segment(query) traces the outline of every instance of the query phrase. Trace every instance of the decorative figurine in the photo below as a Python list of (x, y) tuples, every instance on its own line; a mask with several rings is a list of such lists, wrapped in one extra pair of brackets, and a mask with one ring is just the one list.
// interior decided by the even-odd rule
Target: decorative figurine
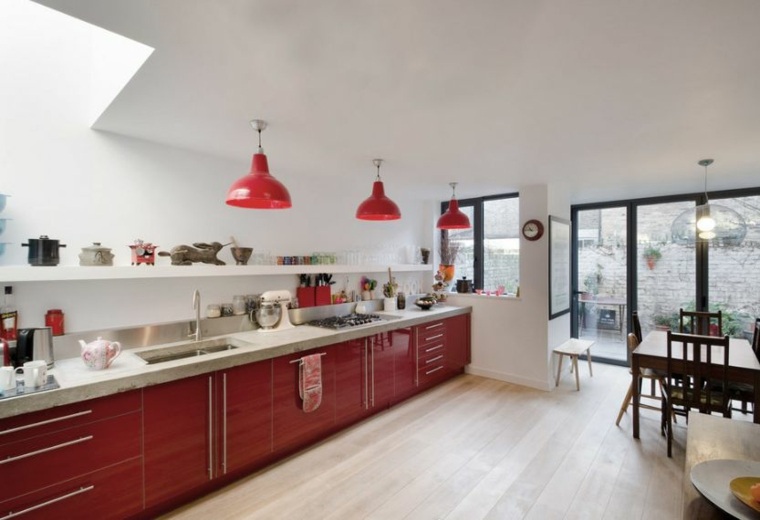
[(204, 263), (218, 265), (226, 265), (224, 261), (219, 260), (216, 256), (219, 251), (228, 244), (222, 244), (218, 242), (209, 243), (193, 243), (193, 246), (183, 245), (179, 245), (172, 248), (169, 252), (162, 251), (157, 254), (160, 256), (167, 256), (171, 257), (171, 265), (192, 265), (192, 263)]
[(140, 239), (136, 239), (134, 244), (130, 245), (131, 253), (131, 265), (137, 265), (142, 264), (151, 265), (155, 265), (155, 251), (159, 246), (144, 241)]

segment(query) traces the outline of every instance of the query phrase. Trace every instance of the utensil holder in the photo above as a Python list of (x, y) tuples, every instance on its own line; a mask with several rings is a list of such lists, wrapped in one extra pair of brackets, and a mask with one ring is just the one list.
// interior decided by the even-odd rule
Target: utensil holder
[(324, 286), (319, 286), (315, 287), (315, 304), (318, 306), (325, 305), (329, 305), (332, 303), (331, 298), (331, 289), (329, 285)]
[(297, 295), (298, 303), (300, 308), (311, 307), (316, 306), (316, 291), (317, 287), (298, 287), (296, 293), (297, 291)]

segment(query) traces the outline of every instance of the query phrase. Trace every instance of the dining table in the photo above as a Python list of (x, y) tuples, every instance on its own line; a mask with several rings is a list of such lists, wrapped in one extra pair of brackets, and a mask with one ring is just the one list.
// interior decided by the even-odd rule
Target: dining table
[[(741, 467), (749, 461), (754, 461), (753, 468), (760, 463), (760, 426), (753, 423), (704, 414), (694, 414), (690, 419), (687, 433), (682, 495), (682, 520), (719, 520), (727, 518), (726, 513), (736, 517), (760, 518), (760, 512), (754, 511), (731, 496), (730, 487), (731, 476), (721, 475), (717, 468), (728, 467), (736, 460)], [(709, 468), (716, 473), (715, 478), (707, 483), (703, 483), (703, 492), (708, 483), (717, 487), (706, 494), (711, 498), (719, 497), (713, 502), (697, 489), (696, 480), (699, 473), (693, 472), (695, 467), (703, 463), (714, 464)]]
[[(639, 439), (639, 375), (641, 369), (649, 368), (663, 372), (667, 371), (667, 331), (654, 330), (649, 332), (637, 348), (633, 351), (631, 363), (632, 381), (633, 437)], [(751, 347), (750, 342), (742, 338), (730, 338), (727, 376), (729, 381), (739, 383), (747, 383), (754, 386), (753, 422), (760, 424), (760, 362)], [(716, 375), (722, 366), (713, 364)], [(722, 355), (713, 355), (713, 359), (722, 359)], [(717, 349), (722, 347), (711, 347)]]

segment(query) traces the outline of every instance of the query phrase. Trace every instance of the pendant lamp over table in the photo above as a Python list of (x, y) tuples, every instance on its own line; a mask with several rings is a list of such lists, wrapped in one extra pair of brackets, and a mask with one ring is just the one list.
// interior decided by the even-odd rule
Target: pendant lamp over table
[(460, 210), (455, 194), (456, 182), (449, 183), (452, 189), (452, 196), (447, 211), (438, 219), (436, 228), (440, 229), (467, 229), (471, 227), (470, 221), (467, 215)]
[(356, 218), (362, 220), (378, 221), (389, 220), (397, 220), (401, 218), (401, 213), (396, 203), (386, 196), (384, 192), (384, 186), (380, 176), (380, 169), (383, 159), (374, 159), (373, 162), (377, 169), (377, 175), (374, 182), (371, 195), (359, 205), (356, 211)]
[(286, 187), (270, 174), (267, 159), (261, 146), (261, 132), (266, 128), (267, 122), (260, 120), (252, 120), (251, 125), (258, 133), (258, 150), (253, 156), (250, 172), (233, 183), (228, 191), (226, 201), (228, 205), (252, 209), (285, 209), (292, 207), (290, 195)]
[(677, 243), (686, 244), (692, 244), (698, 241), (707, 241), (723, 245), (739, 245), (745, 237), (747, 232), (747, 226), (743, 217), (734, 210), (726, 206), (710, 203), (707, 193), (707, 168), (713, 163), (713, 159), (703, 159), (697, 163), (704, 168), (704, 204), (683, 211), (673, 222), (671, 226), (672, 239)]

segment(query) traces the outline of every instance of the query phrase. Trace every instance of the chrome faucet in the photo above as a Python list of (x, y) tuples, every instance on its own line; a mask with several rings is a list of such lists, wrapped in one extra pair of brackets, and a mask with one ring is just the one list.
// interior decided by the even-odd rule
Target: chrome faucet
[(200, 341), (202, 338), (201, 328), (200, 307), (201, 307), (200, 300), (200, 295), (199, 290), (196, 289), (193, 294), (193, 308), (195, 312), (195, 333), (190, 335), (193, 336), (195, 341)]

